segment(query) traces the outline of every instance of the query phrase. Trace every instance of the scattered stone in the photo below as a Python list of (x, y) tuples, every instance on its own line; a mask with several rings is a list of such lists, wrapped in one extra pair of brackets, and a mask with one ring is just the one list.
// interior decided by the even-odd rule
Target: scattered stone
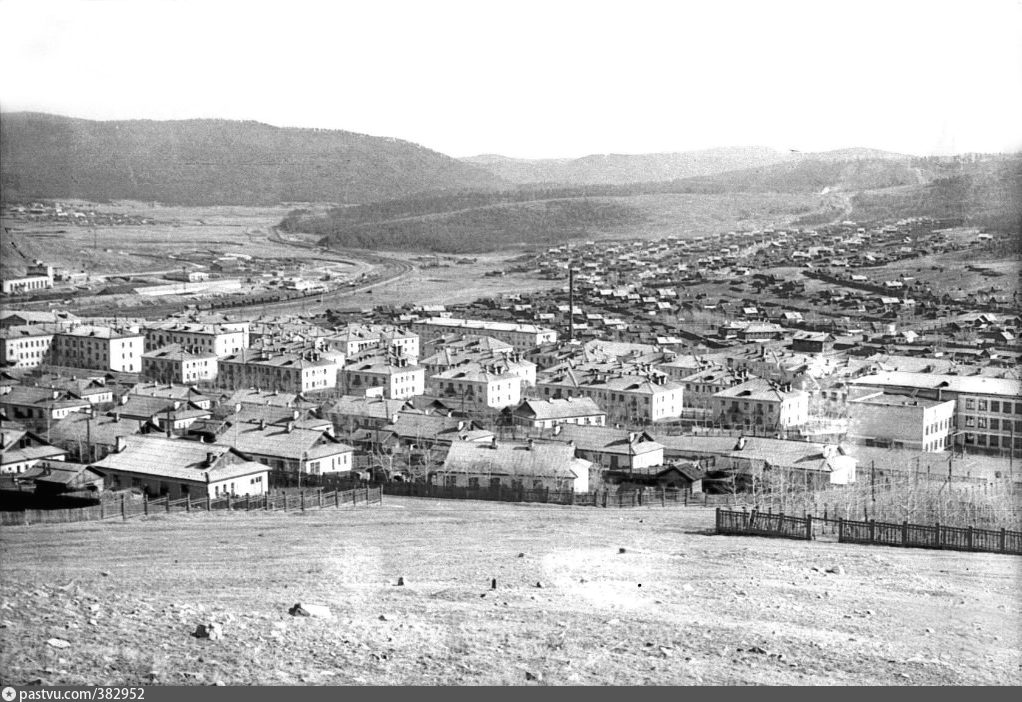
[(390, 621), (388, 617), (384, 614), (382, 614), (377, 618), (381, 621)]
[(497, 581), (494, 577), (491, 581), (491, 589), (495, 590), (496, 588), (497, 590)]
[(96, 626), (98, 625), (98, 621), (94, 618), (90, 618), (87, 623), (92, 626)]
[(109, 572), (105, 571), (102, 571), (101, 570), (100, 575), (104, 577), (108, 577), (110, 575)]
[(480, 593), (480, 598), (484, 598), (486, 597), (486, 593), (482, 593), (481, 595)]
[(288, 612), (294, 616), (304, 616), (324, 618), (332, 618), (333, 616), (330, 609), (326, 605), (306, 603), (296, 603)]
[(622, 554), (626, 553), (626, 549), (624, 547), (620, 547), (618, 553), (621, 554)]
[(660, 645), (659, 650), (664, 657), (671, 657), (673, 654), (673, 647), (661, 646)]
[(219, 623), (212, 622), (205, 624), (199, 624), (193, 634), (194, 637), (199, 638), (207, 638), (211, 640), (219, 640), (223, 638), (223, 631), (222, 627)]
[(925, 631), (927, 632), (925, 633), (931, 634), (935, 632), (936, 631), (932, 628), (927, 627)]
[(397, 586), (404, 586), (405, 584), (405, 582), (403, 577), (399, 577), (397, 582)]
[(532, 673), (527, 671), (525, 674), (526, 680), (531, 681), (539, 681), (542, 679), (542, 675), (537, 673), (537, 674)]
[(826, 572), (838, 575), (845, 575), (845, 569), (840, 565), (829, 567)]
[(543, 585), (541, 581), (537, 581), (535, 585), (536, 588), (543, 588)]
[(525, 553), (524, 552), (520, 552), (517, 557), (519, 558), (523, 558), (525, 557)]
[(767, 654), (766, 650), (758, 646), (754, 646), (747, 649), (747, 652), (758, 654)]
[(71, 644), (67, 641), (62, 639), (56, 638), (50, 638), (46, 643), (52, 647), (61, 649), (69, 647)]

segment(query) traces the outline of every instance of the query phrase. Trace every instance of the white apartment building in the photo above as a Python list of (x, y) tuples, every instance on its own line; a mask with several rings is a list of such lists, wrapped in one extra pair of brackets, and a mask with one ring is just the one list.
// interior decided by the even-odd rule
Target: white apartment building
[(514, 323), (439, 317), (432, 317), (425, 320), (413, 322), (410, 329), (424, 341), (431, 340), (442, 335), (457, 331), (468, 334), (475, 334), (489, 336), (510, 344), (518, 350), (523, 352), (546, 343), (551, 343), (557, 341), (557, 331), (530, 324), (518, 324)]
[(238, 353), (247, 347), (248, 323), (226, 325), (171, 322), (147, 325), (144, 329), (146, 351), (153, 351), (172, 345), (177, 345), (183, 349), (192, 353), (212, 353), (219, 359)]
[(387, 399), (404, 399), (425, 393), (425, 369), (416, 365), (403, 356), (395, 358), (381, 355), (352, 361), (341, 370), (342, 385), (344, 393), (354, 395), (364, 395), (367, 389), (382, 388), (383, 397)]
[(54, 332), (35, 325), (23, 325), (0, 329), (0, 357), (5, 368), (12, 369), (34, 368), (44, 363), (48, 358), (53, 338)]
[(167, 346), (147, 352), (142, 357), (142, 374), (148, 380), (164, 383), (192, 384), (216, 379), (218, 371), (218, 357), (213, 351), (193, 351), (187, 349), (195, 347), (183, 347), (179, 344), (172, 344)]
[(217, 386), (234, 389), (250, 388), (291, 393), (304, 393), (336, 389), (340, 365), (337, 359), (312, 350), (300, 352), (274, 352), (268, 349), (243, 350), (239, 353), (218, 360)]
[(102, 326), (82, 325), (55, 334), (51, 343), (53, 365), (110, 370), (121, 372), (141, 372), (141, 357), (144, 350), (144, 336), (137, 331), (123, 330)]

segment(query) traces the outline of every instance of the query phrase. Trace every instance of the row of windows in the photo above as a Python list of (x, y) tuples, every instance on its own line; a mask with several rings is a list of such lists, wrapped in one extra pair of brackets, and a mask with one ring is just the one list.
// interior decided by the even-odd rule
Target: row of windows
[(988, 429), (994, 431), (1014, 432), (1022, 435), (1022, 420), (1012, 420), (979, 416), (965, 416), (965, 426), (969, 428)]
[(924, 430), (924, 435), (930, 435), (930, 434), (949, 429), (951, 425), (951, 419), (947, 418), (938, 422), (927, 425)]
[(1022, 414), (1022, 402), (1013, 403), (1008, 401), (1003, 401), (969, 398), (965, 398), (965, 409), (986, 412), (1010, 414)]

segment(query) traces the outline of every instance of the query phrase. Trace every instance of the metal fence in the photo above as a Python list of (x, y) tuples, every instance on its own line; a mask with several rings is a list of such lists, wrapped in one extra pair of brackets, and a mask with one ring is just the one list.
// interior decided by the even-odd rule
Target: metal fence
[(836, 533), (837, 542), (915, 548), (923, 548), (1022, 555), (1022, 532), (1004, 529), (996, 530), (967, 527), (956, 527), (937, 524), (929, 525), (867, 521), (822, 518), (810, 515), (800, 517), (746, 510), (741, 511), (716, 508), (716, 531), (721, 534), (738, 535), (753, 535), (812, 540), (825, 533)]

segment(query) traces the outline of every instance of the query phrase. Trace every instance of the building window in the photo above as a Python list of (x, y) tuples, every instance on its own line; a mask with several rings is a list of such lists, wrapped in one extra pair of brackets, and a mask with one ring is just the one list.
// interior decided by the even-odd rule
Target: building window
[(988, 404), (986, 400), (978, 400), (978, 410), (981, 411), (987, 411), (987, 408)]
[(971, 416), (967, 416), (966, 419), (966, 427), (975, 427), (975, 417)]
[(1000, 401), (990, 401), (989, 411), (994, 412), (1000, 412)]
[(468, 479), (468, 486), (471, 488), (479, 488), (479, 477), (472, 477)]
[(990, 418), (989, 421), (989, 428), (995, 431), (1000, 430), (1000, 420), (996, 418)]
[(971, 410), (975, 409), (975, 400), (968, 397), (965, 401), (965, 406), (966, 410)]

